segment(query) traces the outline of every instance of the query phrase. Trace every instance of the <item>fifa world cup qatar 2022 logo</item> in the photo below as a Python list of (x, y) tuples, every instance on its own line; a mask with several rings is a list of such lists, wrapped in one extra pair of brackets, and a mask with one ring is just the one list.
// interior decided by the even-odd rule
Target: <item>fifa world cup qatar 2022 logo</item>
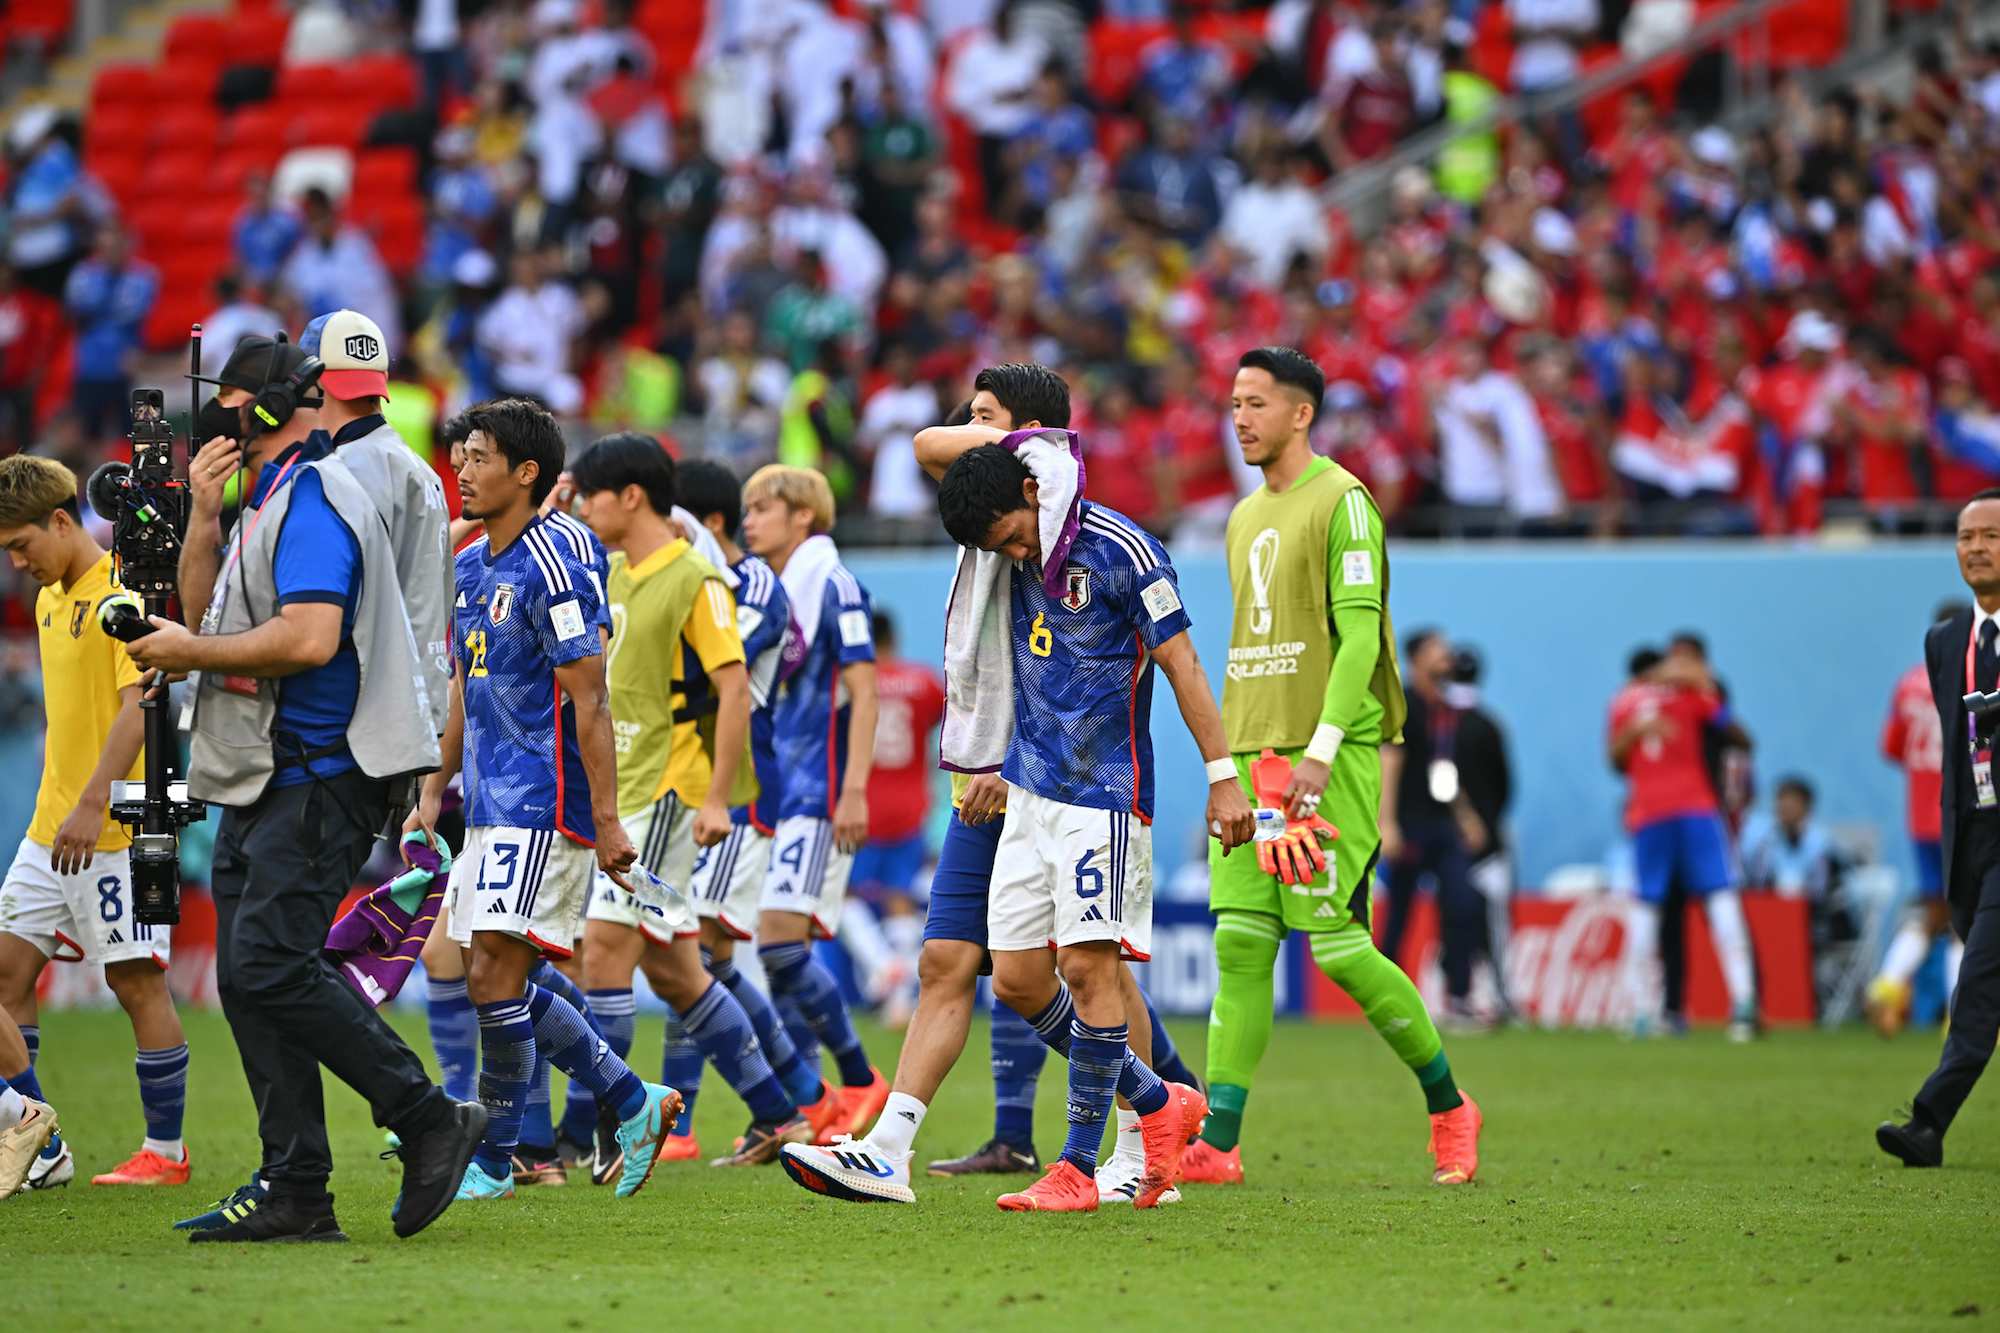
[(1277, 569), (1281, 540), (1280, 534), (1276, 528), (1265, 528), (1252, 541), (1248, 557), (1252, 608), (1250, 628), (1252, 633), (1261, 636), (1269, 633), (1272, 625), (1270, 590)]

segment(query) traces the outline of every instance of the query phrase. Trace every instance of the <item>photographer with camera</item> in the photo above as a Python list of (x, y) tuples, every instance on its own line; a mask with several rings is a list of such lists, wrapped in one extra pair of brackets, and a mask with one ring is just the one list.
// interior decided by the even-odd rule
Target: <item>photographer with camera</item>
[[(129, 1160), (92, 1180), (98, 1185), (181, 1185), (190, 1177), (181, 1135), (189, 1053), (167, 981), (169, 930), (136, 919), (129, 851), (133, 839), (124, 825), (107, 819), (114, 782), (140, 777), (142, 743), (139, 671), (97, 620), (98, 603), (115, 589), (111, 557), (80, 522), (77, 479), (61, 462), (20, 454), (0, 461), (0, 550), (41, 585), (36, 607), (46, 720), (45, 758), (34, 815), (0, 890), (0, 1002), (22, 1030), (30, 1062), (18, 1091), (40, 1100), (35, 1061), (41, 1043), (35, 983), (50, 960), (101, 965), (108, 985), (131, 1020), (146, 1133), (143, 1145)], [(39, 1154), (25, 1176), (29, 1190), (66, 1185), (75, 1175), (74, 1156), (59, 1134)]]
[[(314, 458), (308, 446), (311, 418), (299, 415), (324, 368), (317, 359), (284, 342), (255, 337), (239, 342), (197, 418), (197, 433), (213, 436), (189, 465), (194, 509), (183, 553), (184, 602), (200, 631), (153, 615), (154, 632), (127, 645), (139, 665), (169, 673), (194, 672), (189, 794), (224, 807), (214, 852), (218, 987), (258, 1110), (265, 1197), (231, 1222), (219, 1210), (192, 1240), (341, 1239), (326, 1186), (331, 1170), (318, 1066), (324, 1065), (368, 1100), (377, 1122), (399, 1135), (404, 1182), (392, 1215), (398, 1236), (412, 1236), (447, 1208), (486, 1122), (483, 1107), (453, 1102), (429, 1081), (419, 1060), (369, 1005), (335, 975), (320, 951), (334, 915), (411, 776), (439, 765), (424, 676), (399, 585), (387, 527), (373, 500), (338, 457)], [(256, 470), (234, 533), (217, 555), (223, 489), (240, 460)]]

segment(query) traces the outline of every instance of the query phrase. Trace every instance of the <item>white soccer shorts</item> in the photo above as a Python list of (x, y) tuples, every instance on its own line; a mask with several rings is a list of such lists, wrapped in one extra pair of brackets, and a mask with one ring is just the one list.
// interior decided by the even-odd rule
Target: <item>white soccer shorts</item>
[(761, 903), (761, 910), (795, 913), (810, 918), (815, 936), (832, 940), (837, 934), (854, 855), (837, 849), (831, 820), (798, 815), (780, 820), (771, 842), (770, 860)]
[(499, 932), (522, 938), (555, 958), (569, 958), (580, 932), (596, 866), (594, 849), (572, 842), (557, 831), (490, 826), (468, 828), (464, 848), (451, 869), (449, 937), (468, 948), (474, 932)]
[(697, 849), (690, 881), (689, 896), (699, 918), (717, 920), (724, 932), (735, 939), (747, 941), (753, 938), (774, 839), (749, 823), (738, 823), (724, 841), (712, 847)]
[(143, 926), (133, 919), (129, 851), (96, 852), (89, 868), (64, 876), (51, 868), (52, 849), (24, 837), (0, 888), (0, 931), (22, 937), (51, 961), (102, 964), (148, 959), (164, 970), (170, 959), (170, 926)]
[(988, 947), (993, 952), (1020, 951), (1115, 940), (1126, 960), (1145, 962), (1150, 956), (1153, 888), (1151, 829), (1135, 814), (1070, 805), (1040, 797), (1010, 783), (1004, 822), (995, 856), (988, 905)]
[(674, 938), (698, 934), (698, 922), (686, 901), (697, 850), (691, 832), (695, 811), (670, 792), (650, 806), (623, 821), (628, 836), (638, 850), (638, 862), (684, 896), (656, 904), (664, 909), (664, 916), (642, 910), (634, 894), (618, 886), (603, 870), (596, 870), (586, 918), (638, 929), (655, 943), (666, 944)]

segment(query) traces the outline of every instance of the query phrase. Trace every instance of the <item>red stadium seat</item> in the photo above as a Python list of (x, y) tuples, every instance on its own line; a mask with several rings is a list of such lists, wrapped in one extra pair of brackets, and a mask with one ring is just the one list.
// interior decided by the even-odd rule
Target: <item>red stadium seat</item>
[(295, 118), (295, 138), (298, 146), (330, 146), (352, 150), (358, 147), (367, 129), (366, 119), (355, 116), (353, 105), (342, 102), (314, 106)]
[(281, 60), (290, 22), (290, 14), (274, 5), (270, 7), (247, 10), (240, 9), (230, 22), (229, 63), (277, 65)]
[(155, 105), (172, 95), (171, 75), (149, 64), (124, 62), (100, 67), (92, 83), (91, 111), (92, 115), (111, 105), (144, 106)]
[(144, 151), (127, 151), (94, 158), (87, 163), (88, 169), (119, 204), (122, 212), (130, 213), (136, 200), (141, 197), (140, 184), (144, 174), (147, 160)]
[(240, 205), (234, 199), (196, 205), (178, 216), (179, 244), (192, 248), (203, 249), (214, 246), (230, 247), (233, 224)]
[(221, 138), (222, 119), (209, 103), (181, 104), (166, 106), (158, 111), (152, 122), (150, 143), (157, 149), (175, 150), (199, 147), (205, 151), (212, 151)]
[(86, 121), (86, 160), (93, 158), (100, 152), (118, 152), (143, 149), (151, 138), (152, 116), (145, 108), (136, 104), (114, 103), (90, 114)]
[(70, 31), (73, 15), (71, 0), (11, 0), (6, 15), (7, 36), (10, 42), (17, 41), (51, 48)]
[(377, 109), (414, 105), (418, 100), (419, 94), (417, 73), (412, 61), (399, 56), (372, 56), (351, 61), (345, 66), (355, 94)]
[(185, 62), (201, 64), (221, 64), (226, 56), (233, 63), (240, 63), (233, 22), (229, 17), (216, 14), (197, 13), (183, 16), (175, 20), (168, 31), (163, 52), (163, 66), (177, 71)]
[(224, 122), (218, 146), (233, 154), (259, 154), (273, 165), (292, 142), (292, 122), (284, 108), (269, 104), (250, 106), (235, 113)]
[(376, 148), (362, 150), (356, 155), (354, 175), (354, 191), (358, 195), (364, 192), (375, 196), (392, 195), (406, 196), (414, 192), (417, 185), (417, 162), (414, 150), (406, 148)]
[(268, 177), (276, 162), (275, 156), (259, 152), (239, 150), (230, 150), (215, 160), (210, 167), (210, 181), (214, 189), (234, 197), (243, 193), (251, 176), (260, 174)]
[(146, 346), (155, 352), (184, 348), (191, 325), (205, 317), (214, 306), (214, 296), (207, 286), (191, 291), (176, 288), (163, 280), (162, 291), (145, 324), (142, 335)]

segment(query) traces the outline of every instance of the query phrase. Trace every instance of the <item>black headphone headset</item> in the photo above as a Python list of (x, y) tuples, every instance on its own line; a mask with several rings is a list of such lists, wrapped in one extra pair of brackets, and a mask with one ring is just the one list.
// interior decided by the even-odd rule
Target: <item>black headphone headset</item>
[(317, 384), (325, 369), (323, 360), (308, 353), (296, 370), (280, 382), (271, 379), (277, 368), (281, 349), (287, 342), (285, 334), (280, 331), (275, 338), (263, 386), (249, 406), (250, 423), (259, 431), (272, 431), (283, 427), (302, 406), (315, 406), (324, 401), (323, 396), (309, 404), (305, 397)]

